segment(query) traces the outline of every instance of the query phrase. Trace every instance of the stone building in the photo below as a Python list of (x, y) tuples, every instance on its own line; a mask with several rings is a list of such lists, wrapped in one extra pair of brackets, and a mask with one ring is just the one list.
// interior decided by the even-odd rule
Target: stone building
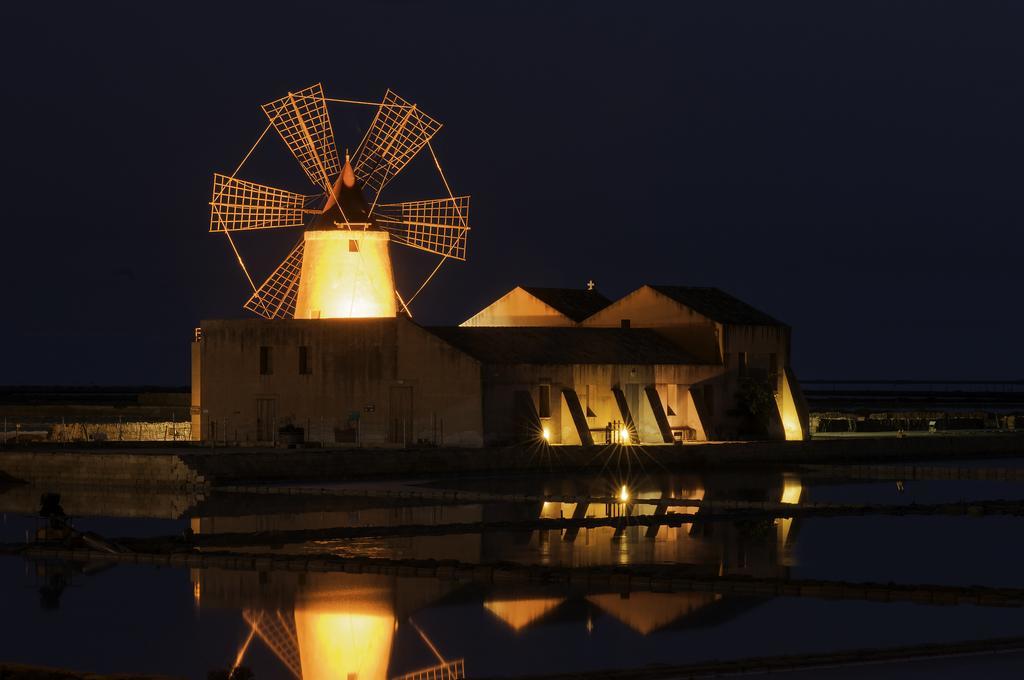
[(379, 446), (480, 446), (547, 442), (553, 445), (654, 444), (754, 437), (803, 439), (808, 418), (790, 367), (790, 328), (718, 289), (645, 285), (613, 303), (595, 290), (517, 287), (457, 327), (422, 327), (403, 316), (370, 319), (226, 320), (204, 322), (193, 345), (192, 433), (206, 441)]

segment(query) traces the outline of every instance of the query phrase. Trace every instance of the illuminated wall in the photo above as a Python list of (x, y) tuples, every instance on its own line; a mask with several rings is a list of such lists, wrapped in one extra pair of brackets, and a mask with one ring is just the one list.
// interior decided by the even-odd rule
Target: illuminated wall
[[(807, 416), (800, 408), (790, 364), (790, 330), (783, 325), (757, 325), (719, 322), (645, 285), (616, 301), (582, 322), (583, 327), (619, 327), (626, 319), (633, 328), (654, 328), (700, 360), (721, 365), (720, 375), (707, 383), (711, 389), (711, 402), (703, 401), (704, 414), (688, 418), (686, 423), (697, 431), (697, 439), (717, 439), (737, 437), (737, 424), (727, 413), (735, 407), (734, 398), (741, 375), (776, 379), (770, 385), (776, 397), (780, 417), (768, 424), (769, 436), (791, 440), (803, 439), (807, 429)], [(674, 427), (683, 420), (670, 417), (670, 423)], [(685, 406), (689, 407), (695, 395), (690, 395)], [(707, 422), (700, 422), (703, 416)]]
[(340, 229), (332, 231), (307, 231), (296, 304), (295, 319), (395, 317), (397, 311), (393, 275), (388, 247), (389, 237), (388, 232)]
[(581, 325), (588, 327), (620, 327), (624, 320), (628, 320), (632, 328), (658, 328), (664, 335), (683, 347), (696, 358), (705, 362), (716, 362), (722, 360), (722, 335), (717, 324), (712, 320), (658, 292), (649, 286), (642, 286), (584, 320)]
[(576, 325), (573, 321), (562, 313), (538, 299), (520, 287), (517, 287), (461, 324), (461, 326), (485, 326), (489, 327), (500, 326), (563, 327)]
[(781, 387), (777, 396), (777, 403), (785, 435), (786, 441), (796, 441), (805, 439), (807, 430), (805, 426), (807, 422), (806, 416), (802, 415), (797, 405), (797, 395), (795, 395), (791, 371), (786, 370), (781, 378)]
[[(673, 409), (668, 418), (671, 428), (693, 427), (699, 439), (703, 437), (704, 429), (696, 411), (690, 408), (687, 398), (689, 386), (712, 378), (722, 370), (719, 366), (696, 364), (599, 364), (539, 365), (520, 364), (495, 366), (487, 371), (484, 391), (485, 429), (492, 442), (521, 440), (507, 414), (513, 413), (512, 392), (527, 385), (543, 425), (550, 435), (546, 442), (553, 445), (580, 444), (580, 438), (563, 392), (568, 387), (575, 391), (595, 444), (605, 444), (605, 427), (612, 421), (624, 421), (612, 388), (619, 387), (625, 393), (639, 444), (660, 444), (665, 443), (644, 387), (655, 386), (658, 390), (662, 410)], [(550, 385), (550, 417), (545, 417), (540, 411), (539, 385)]]

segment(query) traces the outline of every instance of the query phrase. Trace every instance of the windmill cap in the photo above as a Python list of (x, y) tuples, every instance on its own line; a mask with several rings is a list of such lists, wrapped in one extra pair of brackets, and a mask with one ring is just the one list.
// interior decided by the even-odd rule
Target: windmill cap
[(354, 188), (356, 185), (356, 178), (352, 167), (350, 161), (347, 151), (345, 161), (341, 171), (340, 178), (345, 187), (350, 188)]
[(334, 183), (332, 190), (329, 192), (320, 215), (310, 223), (306, 230), (334, 229), (338, 223), (361, 224), (373, 223), (369, 216), (369, 210), (358, 184), (348, 154), (346, 154), (346, 160)]

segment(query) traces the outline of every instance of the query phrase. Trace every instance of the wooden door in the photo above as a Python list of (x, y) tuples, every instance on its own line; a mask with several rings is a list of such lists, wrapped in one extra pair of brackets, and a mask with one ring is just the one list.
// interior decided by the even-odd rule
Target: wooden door
[(390, 406), (389, 410), (390, 426), (389, 438), (392, 443), (407, 445), (412, 443), (413, 421), (413, 388), (409, 386), (391, 386), (390, 391)]
[(257, 428), (257, 440), (263, 442), (272, 442), (276, 441), (276, 399), (270, 398), (259, 398), (256, 400)]

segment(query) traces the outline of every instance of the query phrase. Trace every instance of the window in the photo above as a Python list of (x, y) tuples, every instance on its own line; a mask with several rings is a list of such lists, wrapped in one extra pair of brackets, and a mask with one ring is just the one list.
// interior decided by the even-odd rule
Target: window
[(539, 386), (538, 414), (540, 418), (551, 418), (551, 406), (550, 402), (551, 386), (548, 384), (543, 384)]
[(631, 327), (631, 320), (629, 319), (621, 319), (620, 323), (620, 327), (626, 329), (627, 329)]
[(312, 373), (312, 367), (310, 353), (310, 348), (307, 346), (299, 346), (299, 360), (298, 369), (300, 374), (304, 375), (308, 375)]
[(269, 375), (273, 373), (272, 356), (272, 348), (267, 346), (261, 346), (259, 349), (259, 371), (260, 375)]
[(349, 252), (359, 252), (359, 242), (354, 239), (350, 239), (348, 244), (348, 248)]

